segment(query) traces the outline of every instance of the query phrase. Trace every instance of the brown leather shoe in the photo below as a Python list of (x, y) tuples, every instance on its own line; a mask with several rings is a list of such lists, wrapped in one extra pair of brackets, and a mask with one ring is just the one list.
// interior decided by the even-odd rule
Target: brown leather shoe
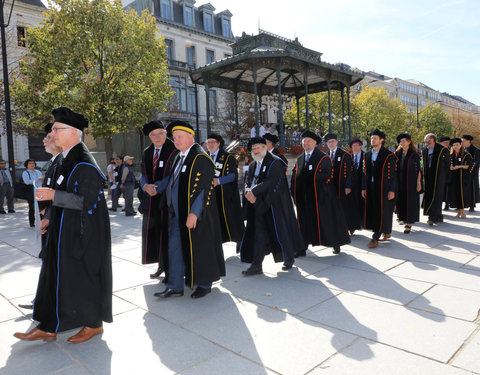
[(388, 234), (384, 234), (384, 236), (378, 241), (385, 241), (391, 237), (391, 235), (389, 232)]
[(74, 343), (81, 343), (87, 341), (93, 337), (99, 334), (103, 333), (103, 326), (101, 326), (97, 328), (92, 328), (85, 326), (76, 334), (68, 339), (69, 342)]
[(368, 247), (371, 248), (376, 248), (378, 245), (378, 241), (374, 239), (373, 239), (368, 243)]
[(14, 337), (19, 338), (17, 339), (31, 341), (42, 339), (45, 341), (52, 341), (56, 340), (57, 334), (43, 331), (37, 328), (35, 328), (26, 333), (22, 333), (18, 332), (14, 334)]

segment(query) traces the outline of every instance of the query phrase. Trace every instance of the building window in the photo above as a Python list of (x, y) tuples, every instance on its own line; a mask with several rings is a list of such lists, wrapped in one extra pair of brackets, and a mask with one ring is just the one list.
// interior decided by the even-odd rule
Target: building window
[(209, 64), (214, 62), (215, 60), (215, 52), (212, 50), (208, 50), (207, 48), (206, 53), (206, 64)]
[(187, 64), (190, 66), (194, 67), (196, 62), (195, 49), (194, 45), (186, 48)]
[(193, 26), (193, 8), (190, 6), (184, 5), (184, 24), (187, 26)]
[(211, 13), (207, 13), (205, 11), (203, 15), (204, 25), (204, 30), (208, 32), (213, 32), (213, 16)]
[(172, 76), (170, 78), (170, 85), (175, 93), (170, 103), (173, 108), (171, 109), (178, 111), (182, 111), (186, 112), (187, 110), (186, 86), (186, 82), (185, 78)]
[(166, 48), (167, 58), (169, 60), (173, 60), (173, 41), (168, 39), (165, 39)]
[(222, 35), (225, 37), (230, 38), (231, 34), (230, 29), (230, 20), (228, 19), (222, 18)]
[(196, 107), (195, 92), (195, 88), (193, 87), (189, 87), (188, 92), (188, 111), (193, 114), (196, 113)]
[(169, 0), (161, 0), (161, 15), (163, 18), (171, 20), (172, 18), (172, 10), (171, 1)]
[(25, 41), (26, 32), (25, 27), (21, 26), (17, 26), (17, 40), (18, 46), (22, 47), (26, 47), (26, 39)]
[(210, 90), (209, 93), (209, 106), (210, 116), (216, 116), (217, 112), (217, 100), (216, 91)]

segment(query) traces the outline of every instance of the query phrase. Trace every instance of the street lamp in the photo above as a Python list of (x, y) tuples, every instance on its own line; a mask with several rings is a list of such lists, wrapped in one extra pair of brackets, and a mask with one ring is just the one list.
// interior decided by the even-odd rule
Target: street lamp
[(13, 181), (14, 183), (16, 179), (15, 172), (15, 167), (13, 143), (13, 134), (11, 118), (11, 108), (9, 88), (8, 68), (7, 57), (7, 51), (5, 31), (6, 27), (9, 25), (14, 4), (14, 0), (13, 1), (10, 10), (8, 21), (5, 25), (4, 14), (4, 0), (0, 1), (0, 19), (1, 39), (2, 51), (3, 73), (4, 89), (5, 111), (5, 120), (7, 137), (8, 159), (9, 167)]

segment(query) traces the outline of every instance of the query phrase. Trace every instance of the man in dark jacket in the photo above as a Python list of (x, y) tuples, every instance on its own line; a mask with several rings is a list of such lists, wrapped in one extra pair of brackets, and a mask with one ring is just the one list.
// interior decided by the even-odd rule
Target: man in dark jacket
[(244, 216), (248, 220), (244, 236), (240, 245), (241, 262), (251, 263), (251, 267), (241, 272), (246, 276), (263, 273), (262, 263), (266, 254), (272, 253), (275, 262), (284, 262), (282, 269), (287, 270), (291, 269), (294, 263), (294, 254), (306, 250), (296, 219), (285, 175), (285, 163), (280, 159), (267, 151), (265, 138), (257, 137), (250, 140), (248, 147), (251, 151), (254, 162), (250, 163), (246, 182), (244, 208)]
[(472, 173), (471, 184), (472, 198), (471, 202), (472, 204), (469, 209), (470, 212), (474, 212), (475, 207), (476, 203), (480, 203), (479, 180), (480, 153), (480, 149), (472, 144), (473, 138), (472, 136), (467, 134), (462, 136), (462, 144), (467, 152), (471, 154), (474, 162), (474, 167)]
[[(371, 135), (371, 143), (372, 149), (365, 154), (365, 171), (362, 195), (365, 199), (365, 221), (364, 228), (373, 230), (372, 238), (368, 245), (371, 249), (378, 246), (378, 241), (384, 241), (391, 237), (394, 202), (396, 191), (396, 166), (397, 160), (396, 155), (383, 146), (385, 139), (385, 133), (376, 128)], [(381, 240), (380, 237), (383, 232), (384, 236)]]
[(285, 163), (286, 167), (285, 169), (287, 169), (288, 165), (288, 161), (287, 159), (280, 151), (277, 147), (275, 147), (279, 140), (278, 136), (270, 133), (267, 133), (263, 135), (263, 137), (266, 141), (267, 150), (277, 157), (281, 158), (284, 163)]
[(350, 141), (350, 146), (352, 150), (352, 159), (353, 163), (351, 189), (351, 208), (349, 222), (351, 223), (350, 230), (351, 236), (357, 230), (363, 228), (364, 218), (365, 201), (361, 194), (362, 188), (362, 182), (364, 171), (364, 165), (365, 153), (362, 149), (363, 143), (359, 138), (355, 138)]

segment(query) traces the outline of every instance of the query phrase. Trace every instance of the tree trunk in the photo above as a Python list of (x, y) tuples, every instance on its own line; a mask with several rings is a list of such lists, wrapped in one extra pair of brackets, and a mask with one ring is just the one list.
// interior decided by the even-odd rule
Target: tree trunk
[(110, 160), (113, 156), (113, 152), (112, 147), (113, 149), (112, 142), (112, 138), (110, 137), (106, 137), (104, 138), (105, 146), (105, 150), (107, 163), (109, 163)]

